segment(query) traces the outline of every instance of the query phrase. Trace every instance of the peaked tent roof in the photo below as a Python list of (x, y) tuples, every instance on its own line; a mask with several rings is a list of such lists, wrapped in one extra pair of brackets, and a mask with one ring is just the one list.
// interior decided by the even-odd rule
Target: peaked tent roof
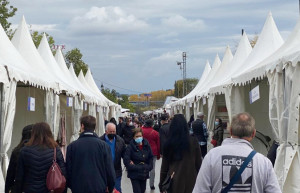
[(94, 96), (98, 96), (98, 104), (102, 106), (106, 106), (108, 105), (104, 99), (99, 96), (98, 95), (95, 91), (96, 90), (91, 89), (90, 85), (88, 84), (83, 74), (82, 70), (81, 70), (78, 76), (79, 81), (81, 82), (83, 86), (88, 89), (96, 95)]
[(251, 73), (256, 77), (261, 77), (265, 75), (266, 71), (273, 70), (279, 65), (283, 65), (285, 62), (290, 61), (293, 63), (294, 61), (298, 62), (299, 61), (300, 43), (299, 38), (300, 40), (300, 18), (299, 18), (297, 23), (293, 30), (286, 40), (283, 45), (270, 56), (253, 68), (249, 70), (249, 73)]
[(198, 95), (199, 96), (207, 96), (208, 94), (209, 89), (215, 84), (219, 83), (220, 82), (220, 78), (226, 74), (228, 70), (230, 70), (231, 67), (230, 64), (233, 58), (233, 56), (229, 46), (227, 46), (221, 63), (218, 69), (216, 69), (214, 73), (210, 75), (210, 79), (207, 80), (206, 83)]
[(69, 77), (64, 74), (54, 58), (50, 48), (45, 34), (44, 33), (42, 39), (38, 48), (38, 51), (47, 66), (48, 72), (54, 75), (55, 77), (59, 82), (61, 89), (64, 90), (69, 94), (73, 96), (74, 96), (78, 93), (76, 87), (78, 86), (74, 85), (74, 83), (73, 81), (66, 79)]
[[(25, 61), (17, 50), (10, 41), (1, 25), (0, 26), (0, 64), (0, 82), (7, 82), (8, 80), (7, 73), (11, 79), (15, 79), (16, 81), (20, 81), (25, 83), (27, 82), (32, 85), (37, 85), (45, 87), (48, 87), (49, 83), (42, 77), (39, 77), (37, 73), (35, 75), (35, 70), (31, 71), (30, 68), (29, 64)], [(5, 66), (8, 70), (6, 72)]]
[[(47, 73), (48, 71), (46, 65), (41, 57), (38, 52), (34, 44), (28, 29), (24, 16), (23, 16), (22, 20), (17, 29), (11, 41), (16, 48), (30, 66), (29, 70), (32, 71), (36, 71), (39, 76), (43, 76), (44, 79), (48, 81), (47, 88), (52, 88), (57, 92), (59, 87), (58, 83), (55, 79), (55, 78), (51, 73)], [(43, 84), (40, 82), (36, 83), (39, 84)]]
[(253, 77), (254, 79), (254, 74), (248, 72), (251, 68), (255, 67), (258, 63), (262, 61), (269, 56), (283, 44), (283, 40), (280, 34), (274, 21), (271, 13), (269, 13), (261, 33), (260, 34), (256, 43), (255, 46), (250, 54), (243, 64), (239, 69), (239, 73), (235, 76), (232, 79), (233, 83), (236, 84), (246, 84), (244, 83), (251, 81)]
[(74, 69), (72, 65), (70, 65), (69, 69), (69, 73), (70, 73), (72, 77), (75, 82), (76, 86), (77, 84), (79, 88), (82, 88), (82, 90), (81, 90), (83, 95), (84, 95), (86, 102), (90, 102), (97, 103), (98, 105), (99, 100), (97, 96), (96, 96), (83, 85), (82, 84), (76, 75)]
[(184, 100), (187, 100), (187, 102), (191, 102), (193, 101), (199, 87), (201, 87), (204, 81), (207, 77), (210, 71), (211, 71), (211, 67), (208, 60), (207, 59), (205, 67), (199, 80), (197, 84), (193, 90), (187, 95), (183, 98), (179, 100), (181, 101)]
[(231, 77), (238, 71), (240, 67), (245, 61), (247, 57), (248, 57), (252, 50), (252, 48), (249, 41), (247, 36), (245, 32), (244, 32), (241, 38), (238, 46), (234, 56), (226, 73), (225, 71), (221, 77), (220, 75), (220, 81), (210, 88), (209, 93), (224, 93), (224, 86), (225, 86), (231, 83)]
[(88, 84), (97, 94), (107, 102), (109, 106), (116, 106), (120, 107), (121, 106), (111, 101), (104, 96), (101, 92), (96, 84), (89, 68), (88, 71), (86, 73), (85, 78)]

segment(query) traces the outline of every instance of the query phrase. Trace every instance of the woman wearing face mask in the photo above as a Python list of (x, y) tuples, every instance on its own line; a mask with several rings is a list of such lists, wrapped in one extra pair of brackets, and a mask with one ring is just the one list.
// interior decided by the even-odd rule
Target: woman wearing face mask
[(223, 133), (224, 133), (222, 121), (220, 118), (216, 118), (215, 123), (215, 128), (213, 132), (212, 143), (214, 146), (215, 147), (220, 146), (222, 144), (223, 138)]
[(127, 147), (123, 160), (128, 172), (128, 178), (130, 178), (132, 184), (133, 192), (134, 193), (144, 193), (146, 189), (146, 182), (149, 177), (149, 172), (152, 170), (153, 166), (153, 156), (150, 145), (146, 139), (143, 139), (143, 133), (141, 128), (135, 128), (133, 131), (133, 139)]

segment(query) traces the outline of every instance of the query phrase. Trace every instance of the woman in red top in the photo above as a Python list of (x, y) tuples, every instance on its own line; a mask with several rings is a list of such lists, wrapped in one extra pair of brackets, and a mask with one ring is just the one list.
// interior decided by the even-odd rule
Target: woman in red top
[(150, 144), (153, 155), (153, 168), (150, 172), (150, 179), (149, 181), (151, 190), (154, 190), (155, 188), (154, 184), (155, 174), (155, 166), (156, 160), (159, 160), (160, 158), (160, 144), (159, 133), (153, 129), (153, 120), (151, 119), (147, 119), (149, 120), (146, 120), (144, 125), (142, 128), (143, 132), (143, 136), (149, 143)]

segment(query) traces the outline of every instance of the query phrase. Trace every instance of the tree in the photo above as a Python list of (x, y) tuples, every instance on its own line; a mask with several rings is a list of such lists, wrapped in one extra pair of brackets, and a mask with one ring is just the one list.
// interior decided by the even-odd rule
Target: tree
[[(174, 91), (174, 96), (179, 98), (184, 97), (183, 94), (183, 80), (177, 80), (179, 81), (175, 81), (174, 87), (175, 93)], [(198, 79), (194, 78), (187, 78), (186, 81), (186, 87), (187, 87), (186, 89), (187, 93), (185, 93), (186, 95), (193, 90), (196, 85), (197, 85), (198, 81)]]
[(76, 48), (67, 52), (65, 56), (66, 62), (66, 63), (68, 66), (68, 67), (72, 64), (76, 73), (77, 77), (80, 72), (81, 69), (85, 75), (88, 69), (88, 65), (82, 60), (82, 56), (83, 56), (78, 48)]
[(38, 48), (39, 45), (43, 37), (43, 34), (45, 33), (49, 44), (50, 48), (54, 48), (53, 47), (55, 43), (54, 38), (48, 34), (48, 33), (43, 32), (39, 33), (38, 31), (34, 31), (31, 35), (34, 43), (37, 48)]
[(12, 17), (14, 16), (16, 11), (17, 11), (17, 8), (16, 8), (11, 5), (9, 7), (9, 3), (10, 4), (8, 0), (0, 0), (1, 5), (0, 6), (0, 22), (6, 33), (10, 31), (13, 31), (9, 29), (11, 25), (11, 24), (12, 23), (8, 22), (8, 18)]
[(38, 33), (40, 32), (37, 31), (35, 31), (31, 34), (32, 38), (32, 39), (37, 49), (43, 37), (43, 34), (45, 33), (46, 37), (47, 37), (48, 43), (50, 47), (50, 48), (52, 51), (52, 52), (54, 56), (56, 52), (55, 48), (54, 50), (53, 48), (55, 44), (54, 38), (47, 33), (44, 32)]

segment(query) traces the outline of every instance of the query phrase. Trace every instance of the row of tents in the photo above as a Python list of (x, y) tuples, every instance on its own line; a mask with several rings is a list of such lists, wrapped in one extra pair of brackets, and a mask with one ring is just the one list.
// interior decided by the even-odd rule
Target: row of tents
[(45, 33), (37, 50), (34, 44), (27, 25), (23, 17), (12, 39), (10, 41), (1, 25), (0, 29), (0, 109), (1, 122), (0, 129), (0, 192), (4, 192), (4, 181), (9, 161), (9, 155), (12, 150), (19, 142), (21, 138), (22, 128), (27, 125), (43, 121), (48, 122), (53, 131), (55, 139), (62, 142), (64, 147), (72, 141), (78, 138), (79, 134), (80, 124), (79, 120), (82, 115), (94, 115), (97, 119), (97, 126), (96, 131), (99, 135), (104, 133), (104, 120), (113, 117), (118, 117), (121, 113), (121, 106), (107, 99), (101, 92), (97, 86), (89, 69), (84, 76), (82, 71), (76, 76), (72, 65), (68, 68), (60, 49), (59, 48), (54, 57), (49, 45)]
[(214, 121), (217, 116), (230, 123), (232, 116), (238, 113), (246, 111), (253, 115), (256, 121), (256, 129), (262, 135), (253, 141), (254, 148), (266, 155), (270, 147), (268, 137), (279, 143), (276, 161), (274, 167), (283, 192), (300, 192), (300, 176), (299, 133), (300, 79), (300, 19), (291, 33), (284, 42), (273, 19), (272, 14), (269, 13), (261, 32), (254, 47), (252, 48), (245, 32), (241, 37), (234, 56), (227, 45), (222, 61), (216, 56), (212, 66), (207, 62), (204, 70), (195, 88), (187, 95), (178, 101), (171, 103), (171, 113), (184, 113), (187, 119), (192, 115), (201, 111), (205, 113), (208, 127), (211, 131), (214, 126)]

